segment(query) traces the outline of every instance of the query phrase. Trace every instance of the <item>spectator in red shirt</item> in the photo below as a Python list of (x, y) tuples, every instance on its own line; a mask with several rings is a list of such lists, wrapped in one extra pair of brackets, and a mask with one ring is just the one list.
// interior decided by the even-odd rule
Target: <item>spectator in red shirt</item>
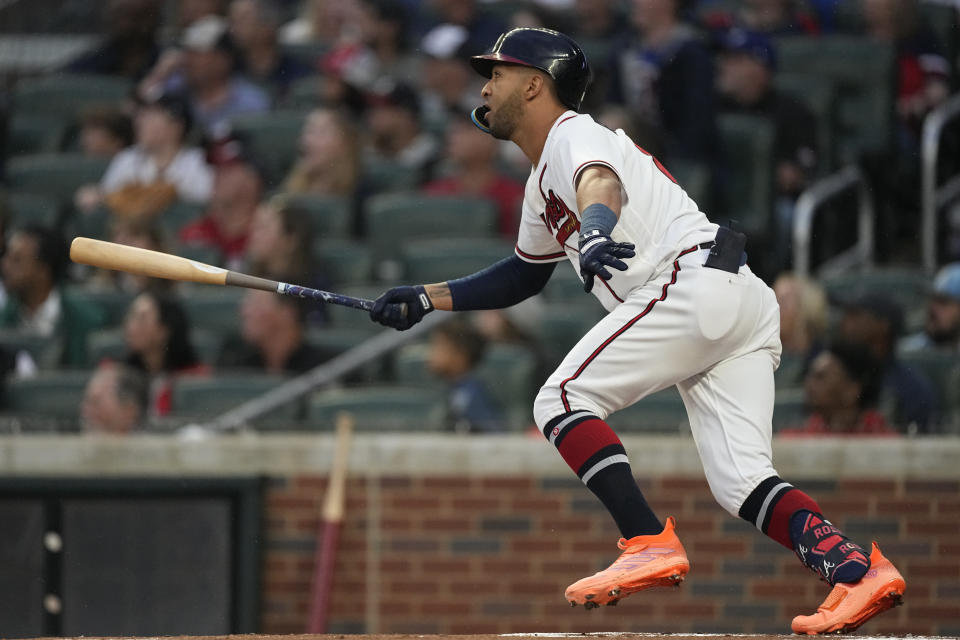
[(446, 146), (443, 159), (450, 170), (446, 176), (427, 183), (422, 190), (431, 195), (468, 195), (485, 197), (495, 202), (498, 209), (498, 230), (501, 236), (510, 239), (516, 239), (520, 209), (524, 189), (522, 184), (500, 171), (497, 166), (497, 157), (500, 143), (474, 126), (466, 115), (453, 118), (447, 132)]
[(798, 427), (781, 431), (780, 435), (797, 436), (829, 435), (848, 436), (894, 436), (898, 434), (886, 421), (882, 414), (874, 408), (879, 395), (880, 366), (865, 346), (849, 343), (835, 343), (824, 350), (813, 360), (805, 379), (805, 393), (807, 405), (811, 413), (806, 423)]

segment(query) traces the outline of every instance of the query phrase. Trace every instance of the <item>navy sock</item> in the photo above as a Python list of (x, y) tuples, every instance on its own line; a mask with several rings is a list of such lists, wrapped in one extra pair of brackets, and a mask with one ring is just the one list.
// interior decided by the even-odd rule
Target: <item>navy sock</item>
[(861, 579), (870, 568), (869, 553), (850, 539), (821, 515), (808, 510), (799, 510), (790, 518), (790, 533), (796, 553), (802, 562), (833, 586), (838, 582), (852, 583)]

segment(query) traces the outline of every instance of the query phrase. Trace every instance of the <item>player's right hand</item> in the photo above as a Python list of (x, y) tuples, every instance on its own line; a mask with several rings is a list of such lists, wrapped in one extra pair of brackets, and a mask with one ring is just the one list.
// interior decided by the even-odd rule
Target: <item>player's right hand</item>
[(427, 313), (434, 310), (434, 306), (422, 285), (415, 286), (400, 286), (389, 289), (376, 299), (370, 313), (371, 319), (380, 324), (399, 330), (407, 330), (422, 320)]
[(613, 276), (606, 267), (610, 267), (624, 272), (628, 268), (621, 258), (629, 258), (635, 256), (635, 245), (631, 243), (622, 243), (614, 242), (611, 237), (597, 231), (580, 234), (579, 245), (579, 252), (580, 274), (584, 281), (584, 290), (589, 293), (593, 289), (594, 277), (598, 276), (604, 280), (608, 280)]

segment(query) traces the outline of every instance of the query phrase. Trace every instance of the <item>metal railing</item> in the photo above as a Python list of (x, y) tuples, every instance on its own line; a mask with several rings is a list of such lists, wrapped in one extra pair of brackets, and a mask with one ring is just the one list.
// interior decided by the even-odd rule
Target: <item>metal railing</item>
[(937, 182), (937, 167), (943, 130), (950, 121), (960, 116), (960, 94), (957, 94), (929, 114), (924, 121), (922, 136), (921, 161), (922, 165), (921, 190), (921, 209), (922, 213), (921, 248), (924, 269), (931, 274), (937, 269), (937, 225), (938, 211), (950, 202), (960, 196), (960, 174), (955, 175), (938, 187)]
[(872, 265), (874, 257), (874, 231), (876, 212), (866, 177), (858, 166), (851, 165), (814, 183), (801, 194), (796, 202), (793, 223), (793, 259), (794, 271), (799, 275), (808, 276), (810, 272), (812, 233), (814, 219), (825, 203), (849, 191), (856, 190), (858, 201), (858, 231), (856, 244), (851, 248), (829, 259), (821, 265), (819, 271), (824, 274), (843, 271), (855, 266)]
[(346, 374), (414, 340), (450, 318), (451, 313), (439, 311), (425, 317), (422, 321), (409, 330), (403, 332), (387, 329), (325, 363), (301, 375), (239, 405), (200, 426), (203, 430), (211, 432), (222, 432), (240, 429), (256, 419), (314, 390), (329, 384)]

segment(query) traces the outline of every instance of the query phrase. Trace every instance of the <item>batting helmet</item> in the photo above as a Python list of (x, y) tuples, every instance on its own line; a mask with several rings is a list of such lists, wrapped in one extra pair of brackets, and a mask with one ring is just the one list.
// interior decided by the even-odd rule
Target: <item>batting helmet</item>
[(573, 39), (559, 32), (543, 28), (516, 28), (502, 34), (488, 53), (472, 57), (471, 64), (484, 77), (491, 78), (493, 66), (498, 63), (510, 63), (536, 68), (548, 74), (554, 80), (558, 96), (562, 104), (575, 111), (579, 110), (587, 88), (592, 78), (590, 68), (582, 49)]

